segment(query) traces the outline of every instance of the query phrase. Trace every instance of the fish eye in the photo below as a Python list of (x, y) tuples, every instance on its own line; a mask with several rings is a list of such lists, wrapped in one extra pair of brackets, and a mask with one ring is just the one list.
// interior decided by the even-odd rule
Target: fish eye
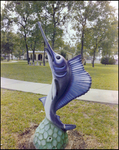
[(56, 56), (56, 57), (59, 61), (60, 57), (60, 56)]

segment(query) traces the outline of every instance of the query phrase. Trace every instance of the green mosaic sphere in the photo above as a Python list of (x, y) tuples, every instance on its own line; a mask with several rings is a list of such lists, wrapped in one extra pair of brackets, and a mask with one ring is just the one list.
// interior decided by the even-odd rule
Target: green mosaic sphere
[(65, 147), (68, 142), (68, 136), (66, 132), (56, 126), (46, 118), (39, 124), (39, 125), (36, 130), (34, 135), (33, 142), (34, 145), (36, 149), (61, 149), (65, 148)]

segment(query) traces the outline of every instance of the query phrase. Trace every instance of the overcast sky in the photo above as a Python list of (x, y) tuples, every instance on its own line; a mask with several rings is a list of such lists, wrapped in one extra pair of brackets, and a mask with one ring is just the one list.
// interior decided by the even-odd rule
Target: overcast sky
[[(118, 9), (118, 1), (111, 1), (111, 5)], [(1, 1), (1, 6), (3, 9), (3, 3), (4, 5), (5, 1)]]

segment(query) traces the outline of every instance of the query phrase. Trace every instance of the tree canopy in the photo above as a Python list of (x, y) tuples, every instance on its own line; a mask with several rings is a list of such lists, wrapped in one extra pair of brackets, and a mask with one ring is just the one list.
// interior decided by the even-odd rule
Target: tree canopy
[[(14, 46), (21, 45), (17, 47), (18, 53), (14, 51), (15, 55), (22, 54), (22, 51), (26, 50), (28, 63), (29, 63), (29, 56), (28, 51), (31, 50), (34, 52), (37, 49), (45, 48), (45, 44), (40, 32), (37, 22), (40, 21), (42, 25), (44, 31), (49, 42), (54, 50), (62, 49), (67, 50), (71, 52), (76, 55), (81, 54), (83, 60), (84, 53), (88, 53), (89, 55), (93, 57), (92, 65), (94, 68), (94, 62), (97, 51), (101, 52), (103, 56), (107, 55), (111, 55), (117, 53), (117, 43), (118, 39), (117, 32), (118, 28), (117, 27), (117, 19), (115, 16), (115, 11), (114, 7), (110, 6), (110, 1), (7, 1), (3, 10), (2, 9), (1, 22), (1, 30), (5, 32), (9, 40), (5, 45), (5, 40), (2, 40), (2, 50), (5, 49), (11, 53)], [(76, 43), (73, 47), (69, 44), (65, 43), (63, 40), (64, 31), (67, 27), (68, 23), (70, 23), (73, 29), (77, 33), (73, 35)], [(15, 41), (10, 43), (9, 33), (14, 30), (15, 25), (17, 25), (17, 30), (15, 38), (17, 42), (15, 44)], [(70, 39), (73, 41), (73, 38)], [(33, 61), (34, 63), (34, 56)], [(21, 53), (20, 51), (21, 48)]]

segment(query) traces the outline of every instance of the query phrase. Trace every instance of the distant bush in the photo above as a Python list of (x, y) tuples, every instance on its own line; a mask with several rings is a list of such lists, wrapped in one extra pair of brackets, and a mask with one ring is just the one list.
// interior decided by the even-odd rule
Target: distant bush
[(115, 64), (116, 62), (114, 58), (112, 57), (102, 57), (101, 62), (101, 63), (106, 65), (107, 64)]
[(66, 51), (65, 53), (62, 49), (60, 53), (66, 60), (67, 56)]
[(1, 61), (5, 60), (3, 59), (5, 58), (1, 57)]
[(113, 58), (109, 58), (109, 64), (115, 64), (116, 62), (117, 61)]

